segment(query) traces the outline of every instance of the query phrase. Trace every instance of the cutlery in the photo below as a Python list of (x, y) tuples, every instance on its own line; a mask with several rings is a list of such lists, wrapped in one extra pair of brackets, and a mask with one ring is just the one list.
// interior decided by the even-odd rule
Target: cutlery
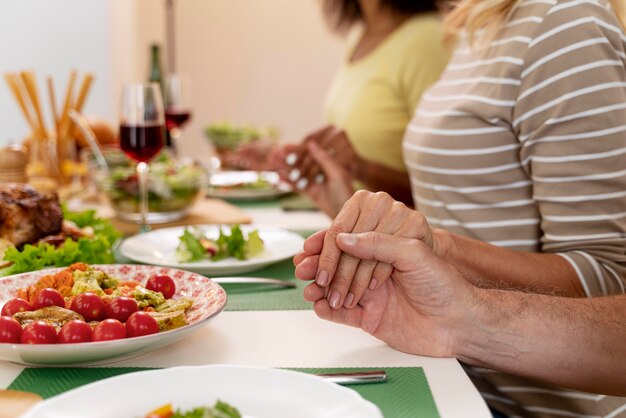
[(296, 282), (274, 279), (270, 278), (248, 277), (218, 277), (216, 278), (211, 278), (211, 280), (219, 284), (252, 284), (267, 285), (288, 288), (296, 288)]
[(342, 385), (353, 384), (378, 383), (386, 382), (387, 380), (386, 372), (383, 370), (376, 370), (374, 371), (355, 372), (339, 373), (331, 373), (315, 374), (320, 377), (321, 377), (325, 380)]

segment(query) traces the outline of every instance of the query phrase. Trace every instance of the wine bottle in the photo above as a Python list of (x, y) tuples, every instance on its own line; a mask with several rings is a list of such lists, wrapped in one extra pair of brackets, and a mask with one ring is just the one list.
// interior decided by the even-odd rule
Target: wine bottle
[(162, 90), (163, 73), (162, 70), (160, 54), (160, 48), (158, 44), (151, 44), (151, 61), (149, 77), (149, 81), (152, 82), (158, 83)]
[[(151, 61), (149, 77), (149, 81), (159, 84), (160, 89), (163, 97), (164, 91), (164, 86), (163, 73), (161, 63), (160, 45), (156, 44), (151, 44)], [(166, 147), (172, 149), (173, 145), (170, 136), (168, 132), (166, 132), (165, 143)]]

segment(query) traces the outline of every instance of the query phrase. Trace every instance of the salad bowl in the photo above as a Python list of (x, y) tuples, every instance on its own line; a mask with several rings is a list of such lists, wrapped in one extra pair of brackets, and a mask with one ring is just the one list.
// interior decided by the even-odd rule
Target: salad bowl
[[(148, 177), (148, 208), (147, 219), (149, 223), (162, 223), (182, 219), (189, 211), (197, 200), (203, 196), (206, 185), (206, 174), (202, 166), (189, 159), (175, 159), (166, 152), (162, 152), (150, 165)], [(138, 184), (134, 164), (119, 148), (110, 147), (102, 151), (108, 165), (108, 169), (98, 165), (92, 153), (88, 150), (81, 156), (87, 166), (92, 180), (98, 190), (115, 212), (118, 217), (124, 220), (132, 222), (139, 222), (140, 217), (139, 212)]]

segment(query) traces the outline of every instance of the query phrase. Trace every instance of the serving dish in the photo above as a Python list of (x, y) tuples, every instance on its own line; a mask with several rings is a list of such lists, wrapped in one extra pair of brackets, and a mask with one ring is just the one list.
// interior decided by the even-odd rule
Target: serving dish
[[(148, 208), (147, 219), (149, 223), (162, 223), (182, 219), (189, 211), (197, 200), (203, 195), (206, 185), (206, 175), (205, 170), (191, 159), (176, 159), (163, 152), (150, 163), (148, 177)], [(128, 159), (120, 149), (115, 147), (109, 147), (103, 150), (103, 154), (108, 165), (108, 169), (99, 166), (90, 150), (84, 150), (82, 157), (88, 168), (92, 180), (96, 187), (119, 218), (132, 222), (140, 222), (138, 181), (134, 165), (135, 163)]]
[[(172, 277), (176, 285), (175, 297), (182, 296), (193, 299), (194, 305), (186, 311), (188, 325), (172, 330), (145, 336), (109, 341), (72, 344), (57, 344), (35, 345), (0, 343), (0, 360), (29, 365), (64, 366), (106, 363), (141, 354), (176, 342), (195, 331), (221, 312), (226, 304), (226, 294), (223, 288), (206, 277), (187, 271), (153, 266), (116, 264), (118, 265), (96, 265), (95, 267), (114, 277), (121, 278), (131, 278), (144, 284), (149, 277), (155, 274), (166, 274)], [(47, 269), (0, 278), (0, 307), (7, 301), (14, 298), (18, 289), (32, 284), (46, 274), (52, 274), (61, 269)]]

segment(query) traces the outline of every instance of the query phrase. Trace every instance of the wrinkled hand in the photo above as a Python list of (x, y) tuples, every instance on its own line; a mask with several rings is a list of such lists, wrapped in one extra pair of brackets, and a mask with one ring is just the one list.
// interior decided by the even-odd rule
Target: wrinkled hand
[(341, 251), (337, 243), (337, 236), (341, 233), (358, 233), (371, 231), (419, 240), (436, 251), (437, 247), (436, 239), (425, 218), (420, 212), (410, 209), (400, 202), (395, 201), (387, 194), (382, 192), (374, 193), (360, 190), (349, 199), (322, 238), (317, 234), (310, 237), (305, 244), (305, 253), (310, 256), (319, 255), (319, 261), (315, 271), (309, 271), (307, 276), (301, 278), (307, 280), (315, 280), (320, 287), (327, 288), (327, 296), (331, 307), (337, 309), (343, 306), (350, 308), (356, 305), (367, 289), (375, 289), (387, 281), (394, 269), (387, 263), (356, 258)]
[[(430, 247), (422, 241), (374, 232), (353, 234), (341, 233), (335, 237), (339, 249), (352, 258), (372, 263), (377, 262), (392, 266), (391, 278), (373, 290), (367, 290), (356, 306), (350, 308), (342, 307), (333, 310), (325, 296), (327, 290), (313, 282), (304, 290), (305, 299), (314, 302), (314, 310), (320, 318), (360, 328), (399, 350), (409, 353), (439, 357), (454, 357), (457, 353), (457, 331), (462, 332), (467, 320), (471, 320), (471, 312), (476, 300), (473, 286), (464, 280), (457, 270), (436, 256)], [(320, 254), (329, 232), (321, 231), (312, 236), (305, 244), (305, 250), (294, 258), (297, 278), (307, 280), (316, 269), (321, 260)]]

